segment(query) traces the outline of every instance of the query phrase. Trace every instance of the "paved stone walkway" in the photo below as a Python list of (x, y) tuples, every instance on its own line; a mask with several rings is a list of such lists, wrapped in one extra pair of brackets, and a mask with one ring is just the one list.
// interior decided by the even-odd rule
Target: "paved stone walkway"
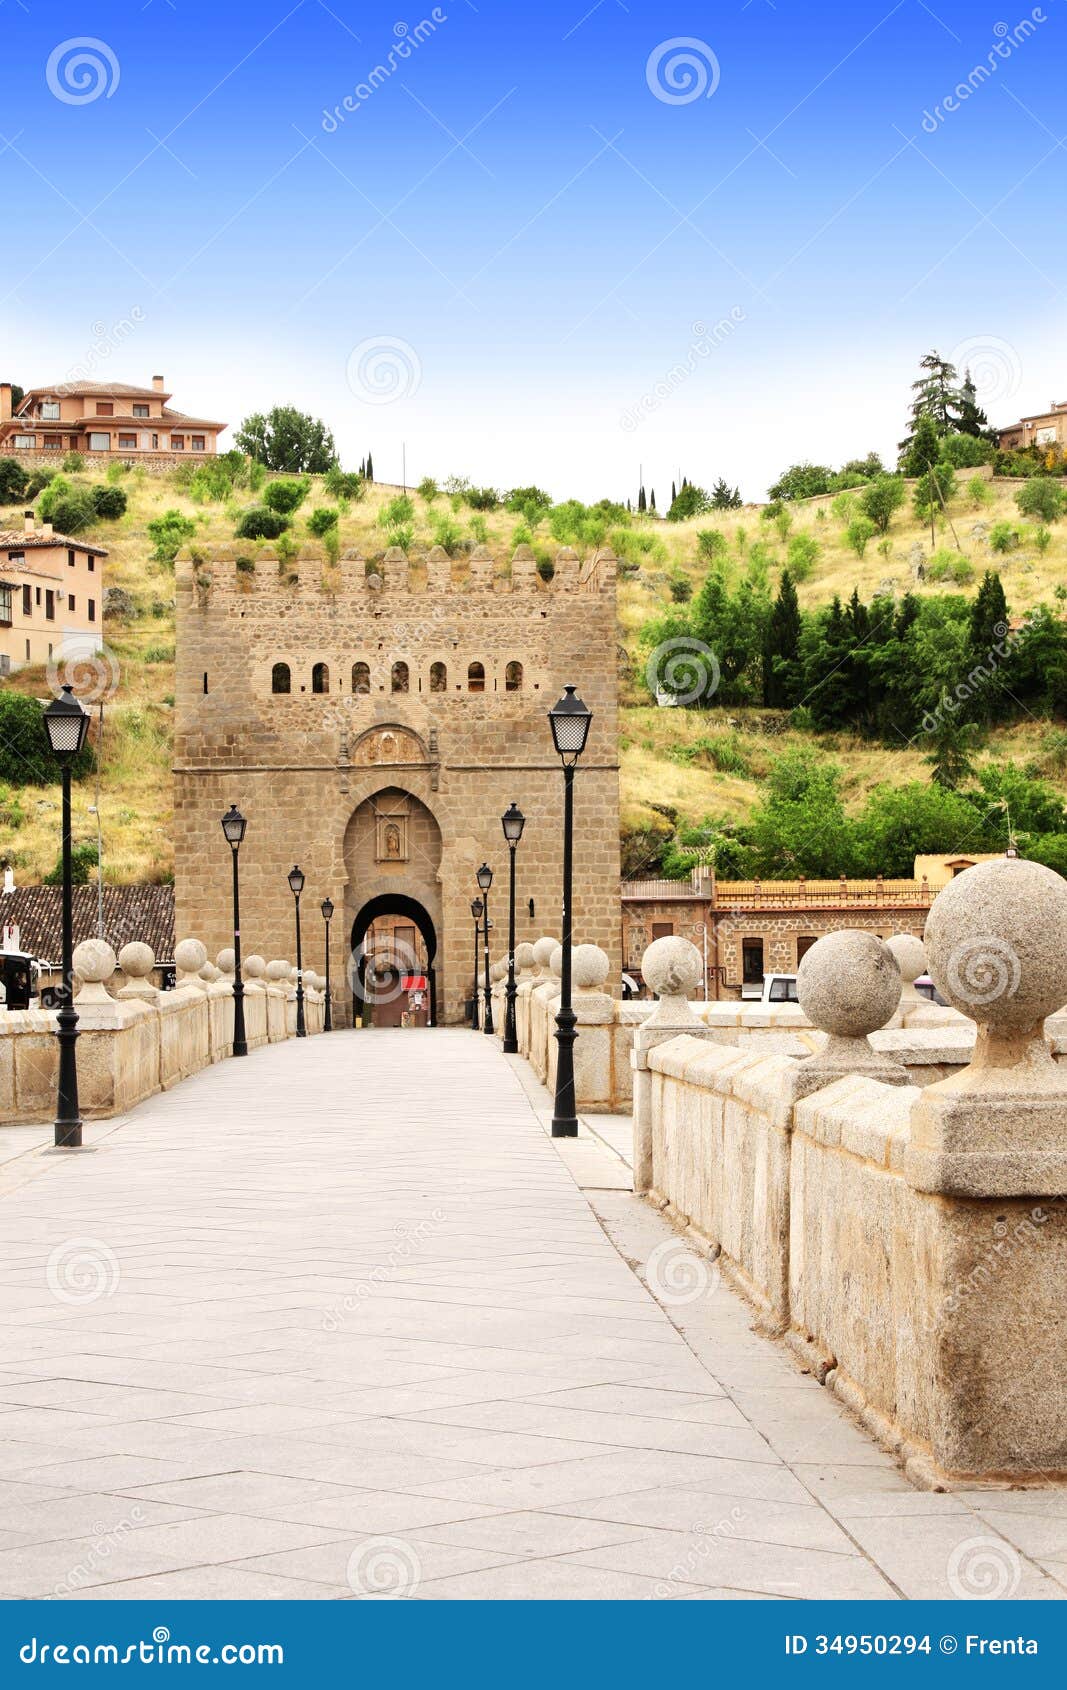
[(547, 1099), (492, 1040), (462, 1031), (379, 1031), (277, 1046), (216, 1067), (93, 1134), (95, 1150), (62, 1157), (25, 1147), (0, 1167), (0, 1268), (5, 1332), (0, 1374), (0, 1596), (346, 1598), (397, 1592), (422, 1599), (528, 1597), (693, 1599), (998, 1595), (1062, 1598), (1067, 1588), (1067, 1509), (1063, 1492), (918, 1493), (791, 1358), (750, 1331), (748, 1310), (648, 1207), (623, 1189), (619, 1124), (559, 1149), (546, 1135)]

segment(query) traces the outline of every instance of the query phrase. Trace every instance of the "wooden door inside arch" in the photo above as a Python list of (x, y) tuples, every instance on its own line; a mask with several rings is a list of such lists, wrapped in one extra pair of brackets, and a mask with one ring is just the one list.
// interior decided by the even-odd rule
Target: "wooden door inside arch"
[[(406, 895), (385, 893), (365, 902), (352, 924), (350, 980), (354, 1026), (437, 1026), (436, 928), (425, 906)], [(394, 942), (381, 957), (368, 950), (367, 940), (376, 922), (394, 918), (394, 933), (398, 932), (397, 919), (414, 929), (421, 941), (421, 953), (406, 939)]]

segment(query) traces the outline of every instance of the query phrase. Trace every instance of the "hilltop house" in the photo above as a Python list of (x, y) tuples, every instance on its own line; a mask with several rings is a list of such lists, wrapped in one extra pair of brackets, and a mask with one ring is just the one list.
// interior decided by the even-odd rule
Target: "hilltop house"
[(0, 454), (37, 462), (51, 453), (76, 451), (99, 462), (115, 458), (170, 464), (183, 455), (216, 453), (218, 436), (228, 424), (170, 410), (163, 376), (155, 375), (149, 389), (126, 384), (77, 381), (30, 389), (14, 408), (10, 383), (0, 383)]
[(1067, 447), (1067, 402), (1052, 402), (1047, 412), (1024, 417), (1018, 422), (1000, 431), (998, 435), (998, 445), (1003, 451), (1033, 446), (1055, 446), (1061, 449)]
[(26, 511), (23, 530), (0, 530), (0, 674), (7, 674), (27, 663), (47, 663), (62, 652), (65, 662), (88, 657), (102, 649), (103, 591), (102, 567), (107, 551), (82, 539), (54, 533), (50, 522), (36, 528), (33, 511)]

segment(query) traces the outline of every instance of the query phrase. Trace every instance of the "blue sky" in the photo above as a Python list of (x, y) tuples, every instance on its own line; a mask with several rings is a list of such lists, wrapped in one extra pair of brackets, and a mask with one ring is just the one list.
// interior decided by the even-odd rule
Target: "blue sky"
[(325, 416), (350, 467), (371, 447), (379, 478), (398, 479), (404, 443), (409, 479), (457, 472), (497, 486), (538, 481), (560, 497), (634, 496), (640, 465), (662, 504), (678, 470), (706, 485), (721, 475), (758, 498), (781, 466), (802, 456), (833, 463), (899, 439), (916, 358), (931, 345), (970, 364), (995, 422), (1067, 398), (1061, 93), (1067, 32), (1065, 0), (995, 11), (966, 0), (734, 1), (715, 7), (641, 0), (541, 0), (535, 8), (488, 0), (353, 5), (350, 0), (42, 4), (42, 0), (1, 0), (0, 36), (6, 73), (0, 124), (0, 181), (8, 238), (0, 292), (2, 374), (27, 386), (77, 373), (138, 381), (163, 372), (178, 408), (231, 421), (281, 401)]

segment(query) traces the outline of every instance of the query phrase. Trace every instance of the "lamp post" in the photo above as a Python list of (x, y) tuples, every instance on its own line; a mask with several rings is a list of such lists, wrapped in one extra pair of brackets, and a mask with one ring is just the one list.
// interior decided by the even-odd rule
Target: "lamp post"
[(332, 1031), (332, 1009), (330, 991), (330, 924), (334, 911), (334, 905), (328, 897), (322, 901), (321, 910), (325, 925), (325, 997), (323, 1030), (327, 1032)]
[(296, 952), (297, 981), (296, 988), (296, 1037), (301, 1038), (306, 1037), (306, 1030), (304, 1010), (304, 995), (302, 979), (302, 964), (300, 910), (300, 898), (305, 882), (305, 876), (298, 866), (294, 866), (287, 878), (291, 890), (294, 896), (295, 908)]
[(479, 989), (478, 985), (479, 965), (479, 925), (483, 910), (483, 901), (479, 896), (471, 900), (470, 908), (474, 922), (474, 951), (473, 980), (470, 1021), (472, 1029), (477, 1030), (478, 1024), (478, 1005)]
[(237, 1056), (248, 1056), (244, 1011), (244, 994), (241, 967), (238, 855), (247, 825), (246, 819), (234, 804), (221, 819), (221, 825), (226, 839), (231, 848), (232, 862), (232, 889), (234, 956), (234, 1018), (232, 1055)]
[(483, 894), (484, 946), (484, 1017), (483, 1032), (492, 1036), (494, 1031), (491, 992), (489, 944), (489, 893), (493, 878), (493, 871), (484, 861), (476, 875), (478, 885)]
[(74, 697), (71, 685), (64, 685), (61, 692), (44, 710), (44, 721), (50, 747), (61, 768), (62, 786), (62, 969), (61, 1004), (57, 1017), (57, 1038), (59, 1049), (57, 1110), (54, 1139), (56, 1148), (75, 1149), (82, 1146), (82, 1126), (79, 1108), (76, 1051), (78, 1015), (73, 1005), (72, 871), (71, 848), (71, 770), (73, 762), (84, 746), (90, 720), (89, 715)]
[(576, 764), (585, 748), (593, 715), (572, 686), (567, 685), (563, 696), (548, 713), (556, 752), (561, 758), (564, 774), (564, 827), (561, 988), (555, 1035), (558, 1047), (557, 1073), (551, 1137), (577, 1136), (577, 1124), (573, 1058), (576, 1018), (571, 1002), (573, 839), (573, 779)]
[(505, 839), (509, 848), (509, 896), (508, 963), (503, 1051), (512, 1055), (518, 1052), (516, 1021), (515, 942), (516, 848), (521, 839), (526, 819), (514, 801), (501, 818)]

